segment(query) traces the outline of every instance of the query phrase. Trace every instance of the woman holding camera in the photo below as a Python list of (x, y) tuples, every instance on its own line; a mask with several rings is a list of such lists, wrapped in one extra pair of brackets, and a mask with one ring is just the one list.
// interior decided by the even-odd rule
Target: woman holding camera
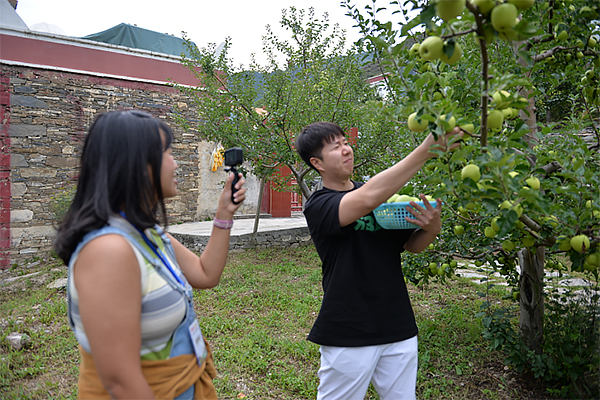
[(78, 186), (73, 202), (58, 230), (55, 246), (57, 253), (69, 267), (68, 295), (69, 305), (69, 321), (80, 345), (81, 358), (79, 384), (79, 398), (154, 399), (217, 399), (212, 380), (216, 374), (210, 349), (203, 337), (193, 308), (192, 289), (212, 288), (218, 284), (225, 265), (234, 213), (245, 198), (244, 180), (242, 176), (235, 186), (238, 190), (232, 195), (233, 173), (229, 174), (218, 204), (212, 233), (205, 249), (199, 257), (159, 227), (159, 218), (163, 226), (167, 225), (164, 199), (177, 195), (176, 164), (172, 152), (173, 131), (163, 122), (143, 112), (132, 110), (108, 112), (97, 117), (90, 129), (83, 148)]

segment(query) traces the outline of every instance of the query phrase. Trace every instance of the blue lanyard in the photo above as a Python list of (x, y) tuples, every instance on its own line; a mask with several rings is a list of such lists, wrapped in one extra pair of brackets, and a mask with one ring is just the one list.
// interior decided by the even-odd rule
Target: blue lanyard
[(182, 286), (186, 286), (184, 282), (180, 278), (171, 265), (167, 256), (162, 252), (160, 248), (147, 237), (144, 232), (135, 225), (129, 221), (123, 211), (118, 211), (139, 233), (147, 245), (151, 248), (154, 253), (163, 263), (171, 273), (174, 277)]

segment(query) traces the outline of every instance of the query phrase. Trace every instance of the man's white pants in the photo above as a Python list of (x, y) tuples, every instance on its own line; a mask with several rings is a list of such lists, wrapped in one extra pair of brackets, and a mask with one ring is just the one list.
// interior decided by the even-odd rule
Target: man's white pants
[(418, 365), (418, 341), (417, 336), (403, 341), (382, 345), (359, 347), (343, 347), (321, 346), (321, 364), (318, 374), (320, 381), (317, 398), (319, 400), (363, 400), (371, 381), (381, 400), (415, 400), (416, 381)]

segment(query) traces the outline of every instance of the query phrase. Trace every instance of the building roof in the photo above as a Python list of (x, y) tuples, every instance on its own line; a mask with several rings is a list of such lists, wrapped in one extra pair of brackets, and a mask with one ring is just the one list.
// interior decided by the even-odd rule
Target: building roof
[(29, 29), (25, 22), (21, 18), (16, 12), (12, 5), (6, 0), (0, 0), (0, 26), (15, 29), (27, 30)]
[(139, 49), (147, 50), (153, 52), (178, 56), (184, 54), (188, 54), (188, 52), (183, 39), (174, 36), (153, 31), (128, 24), (122, 23), (104, 31), (82, 37), (84, 39)]

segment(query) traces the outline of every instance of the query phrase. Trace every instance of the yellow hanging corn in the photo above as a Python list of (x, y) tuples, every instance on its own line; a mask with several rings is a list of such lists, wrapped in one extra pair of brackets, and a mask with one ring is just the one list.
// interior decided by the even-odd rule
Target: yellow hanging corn
[(224, 148), (222, 147), (218, 147), (220, 148), (215, 148), (212, 153), (213, 161), (212, 159), (211, 171), (213, 172), (217, 171), (218, 167), (222, 166), (224, 161)]

